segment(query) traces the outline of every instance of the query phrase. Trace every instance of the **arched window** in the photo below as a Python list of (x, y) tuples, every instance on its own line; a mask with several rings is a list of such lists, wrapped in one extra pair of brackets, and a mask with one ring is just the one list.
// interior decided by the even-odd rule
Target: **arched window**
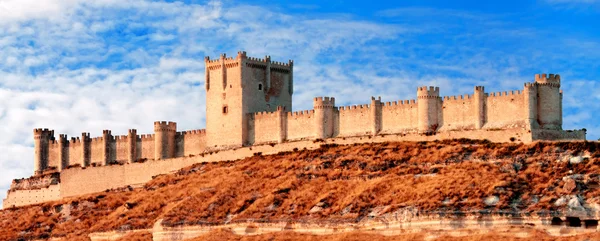
[(225, 106), (223, 108), (223, 112), (225, 115), (228, 111), (228, 108), (229, 107)]
[(258, 86), (258, 90), (262, 90), (262, 84), (259, 84)]

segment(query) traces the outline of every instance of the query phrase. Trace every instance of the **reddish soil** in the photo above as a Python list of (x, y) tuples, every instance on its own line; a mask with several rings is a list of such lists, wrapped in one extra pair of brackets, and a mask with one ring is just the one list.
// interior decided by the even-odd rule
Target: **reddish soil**
[[(267, 156), (257, 155), (240, 161), (198, 164), (184, 169), (175, 174), (158, 176), (140, 189), (121, 189), (54, 202), (0, 211), (0, 240), (41, 239), (52, 237), (64, 237), (70, 240), (89, 240), (86, 235), (92, 232), (149, 228), (161, 217), (166, 226), (209, 224), (243, 221), (250, 219), (267, 221), (286, 220), (317, 222), (355, 222), (367, 219), (374, 208), (385, 207), (387, 213), (406, 207), (416, 207), (421, 214), (433, 211), (476, 211), (484, 209), (491, 211), (506, 210), (535, 213), (542, 210), (546, 211), (559, 210), (564, 207), (554, 205), (561, 196), (578, 194), (588, 203), (600, 203), (598, 186), (600, 145), (596, 142), (542, 143), (526, 144), (496, 144), (483, 141), (456, 140), (434, 142), (362, 144), (343, 146), (328, 145), (316, 150), (303, 150)], [(500, 200), (494, 205), (488, 206), (482, 201), (489, 196), (497, 196)], [(568, 157), (582, 155), (580, 163), (569, 163)], [(330, 241), (363, 236), (333, 236)], [(284, 238), (283, 234), (274, 234), (274, 240), (293, 240)], [(583, 174), (574, 180), (562, 178), (574, 174)], [(312, 236), (301, 237), (310, 240)]]

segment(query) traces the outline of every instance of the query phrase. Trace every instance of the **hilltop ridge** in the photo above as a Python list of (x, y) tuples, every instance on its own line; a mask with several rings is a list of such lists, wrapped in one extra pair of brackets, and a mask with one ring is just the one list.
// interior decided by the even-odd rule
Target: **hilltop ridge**
[(260, 154), (237, 161), (196, 164), (171, 174), (158, 176), (140, 188), (124, 188), (51, 202), (0, 211), (0, 240), (64, 238), (70, 240), (89, 240), (90, 233), (145, 229), (152, 230), (157, 223), (167, 229), (188, 226), (217, 226), (226, 224), (284, 222), (290, 223), (357, 224), (392, 219), (400, 214), (416, 217), (503, 216), (508, 215), (526, 217), (555, 222), (560, 220), (557, 226), (564, 228), (574, 223), (572, 217), (580, 221), (580, 227), (596, 228), (600, 202), (598, 185), (600, 174), (598, 165), (600, 144), (596, 142), (536, 143), (531, 144), (497, 143), (467, 140), (446, 140), (448, 141), (381, 143), (345, 145), (326, 144), (316, 150), (299, 150), (264, 156)]

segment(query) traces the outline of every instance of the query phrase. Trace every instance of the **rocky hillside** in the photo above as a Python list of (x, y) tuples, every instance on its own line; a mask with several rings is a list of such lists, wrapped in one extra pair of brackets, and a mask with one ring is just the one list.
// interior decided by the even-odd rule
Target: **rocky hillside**
[[(185, 225), (213, 225), (248, 221), (265, 221), (291, 220), (298, 222), (348, 223), (380, 218), (406, 208), (414, 209), (421, 215), (445, 213), (505, 213), (548, 216), (572, 212), (595, 216), (600, 208), (600, 190), (598, 186), (600, 179), (600, 144), (592, 142), (514, 144), (496, 144), (483, 141), (455, 140), (437, 142), (360, 144), (347, 146), (325, 145), (316, 150), (300, 150), (268, 156), (257, 155), (239, 161), (198, 164), (181, 170), (174, 174), (157, 176), (140, 189), (125, 188), (49, 203), (0, 211), (0, 240), (22, 240), (60, 238), (67, 240), (89, 240), (88, 234), (94, 232), (151, 228), (157, 220), (162, 220), (162, 225), (175, 227)], [(150, 240), (150, 234), (140, 233), (123, 240)], [(309, 235), (291, 234), (290, 240), (317, 240)], [(276, 235), (255, 236), (244, 240), (277, 240)], [(196, 240), (211, 240), (218, 235), (234, 235), (225, 230)], [(331, 240), (346, 240), (348, 236), (326, 236)], [(392, 238), (385, 240), (403, 240), (408, 237)], [(408, 239), (420, 239), (417, 235)]]

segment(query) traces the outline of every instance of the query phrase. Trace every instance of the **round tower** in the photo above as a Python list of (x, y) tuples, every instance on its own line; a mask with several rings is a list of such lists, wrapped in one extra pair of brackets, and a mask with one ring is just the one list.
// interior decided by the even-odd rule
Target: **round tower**
[(175, 146), (176, 124), (175, 122), (157, 121), (154, 124), (155, 140), (154, 138), (155, 146), (155, 160), (165, 159), (174, 157), (175, 151)]
[(431, 133), (435, 132), (438, 128), (438, 115), (440, 99), (439, 94), (439, 87), (428, 86), (418, 87), (417, 93), (418, 119), (418, 133)]
[(475, 86), (474, 91), (474, 96), (473, 94), (474, 99), (476, 115), (475, 114), (476, 118), (475, 128), (478, 129), (482, 129), (484, 125), (486, 120), (485, 116), (485, 109), (486, 97), (484, 89), (484, 86)]
[(127, 143), (128, 141), (128, 158), (127, 162), (130, 163), (134, 163), (137, 159), (137, 130), (135, 129), (129, 129), (128, 132)]
[(112, 154), (111, 149), (111, 142), (113, 141), (113, 137), (110, 130), (103, 130), (102, 138), (103, 142), (103, 165), (108, 165), (115, 159), (110, 155)]
[(537, 105), (537, 113), (539, 125), (543, 129), (551, 129), (558, 130), (562, 129), (561, 103), (560, 82), (560, 75), (550, 74), (535, 74), (535, 82), (537, 86), (537, 94), (538, 98)]
[(86, 132), (82, 132), (81, 137), (82, 148), (81, 157), (81, 164), (80, 162), (81, 167), (86, 167), (90, 165), (91, 161), (91, 140), (90, 133)]
[(525, 83), (524, 86), (524, 92), (523, 90), (526, 111), (525, 109), (526, 127), (528, 129), (536, 129), (539, 127), (537, 118), (538, 110), (537, 85), (534, 83)]
[(59, 162), (58, 170), (61, 171), (67, 168), (69, 164), (69, 143), (67, 139), (67, 135), (65, 134), (61, 134), (60, 133), (58, 142), (59, 150), (59, 158), (60, 164)]
[(313, 102), (315, 122), (315, 138), (322, 139), (329, 138), (333, 136), (333, 111), (335, 104), (335, 98), (331, 97), (316, 97)]
[(36, 128), (33, 132), (34, 138), (34, 175), (38, 175), (43, 173), (43, 171), (47, 168), (48, 164), (48, 155), (49, 141), (51, 137), (51, 132), (47, 129)]

